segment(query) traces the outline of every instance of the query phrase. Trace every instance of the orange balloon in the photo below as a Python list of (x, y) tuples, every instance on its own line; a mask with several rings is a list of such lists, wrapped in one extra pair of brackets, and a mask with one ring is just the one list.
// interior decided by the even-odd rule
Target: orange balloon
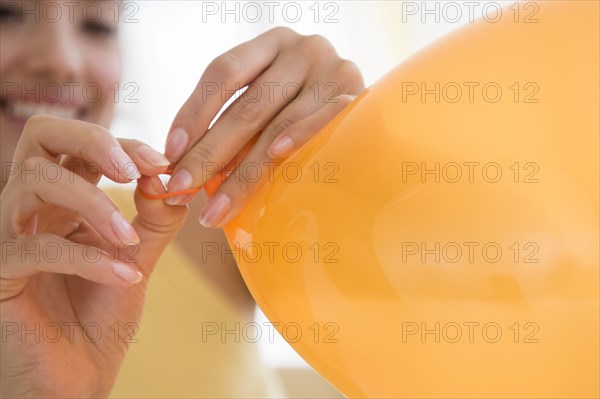
[(455, 32), (405, 62), (367, 90), (305, 146), (281, 165), (240, 215), (225, 228), (243, 277), (264, 313), (302, 357), (346, 396), (378, 398), (599, 397), (599, 372), (599, 3), (594, 1), (538, 2), (534, 23), (525, 23), (507, 9), (496, 24), (482, 20)]

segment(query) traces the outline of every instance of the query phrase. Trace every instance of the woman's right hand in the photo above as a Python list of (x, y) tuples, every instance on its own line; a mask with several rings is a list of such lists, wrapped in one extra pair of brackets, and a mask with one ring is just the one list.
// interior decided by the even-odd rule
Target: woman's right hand
[(113, 202), (96, 185), (102, 175), (122, 184), (139, 178), (137, 186), (150, 193), (161, 194), (165, 189), (157, 175), (167, 170), (168, 162), (161, 154), (137, 140), (118, 140), (102, 127), (84, 122), (47, 116), (34, 116), (27, 122), (16, 150), (9, 178), (0, 196), (0, 230), (2, 262), (0, 268), (0, 319), (2, 327), (0, 366), (0, 395), (8, 397), (75, 397), (108, 396), (141, 315), (147, 281), (160, 254), (182, 225), (187, 212), (186, 207), (170, 207), (162, 201), (147, 200), (136, 191), (135, 200), (138, 214), (131, 225), (121, 214)]

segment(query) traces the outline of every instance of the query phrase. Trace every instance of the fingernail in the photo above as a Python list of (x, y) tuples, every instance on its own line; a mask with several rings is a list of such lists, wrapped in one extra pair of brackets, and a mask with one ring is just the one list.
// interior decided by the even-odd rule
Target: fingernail
[(130, 180), (139, 179), (141, 175), (135, 164), (131, 159), (124, 151), (121, 147), (113, 146), (109, 151), (109, 157), (112, 165), (122, 177), (126, 178)]
[(185, 130), (181, 128), (177, 128), (173, 130), (173, 131), (167, 141), (166, 148), (165, 152), (167, 156), (173, 160), (178, 160), (182, 156), (188, 145), (189, 141), (189, 137)]
[(290, 137), (286, 135), (284, 135), (276, 138), (273, 143), (269, 146), (268, 151), (268, 155), (273, 158), (279, 158), (285, 156), (291, 152), (294, 147), (294, 143)]
[[(187, 190), (192, 188), (193, 182), (193, 178), (191, 174), (185, 169), (179, 169), (176, 173), (169, 181), (167, 188), (167, 192), (171, 192), (170, 193), (182, 190)], [(181, 205), (181, 201), (185, 198), (185, 194), (180, 196), (172, 197), (165, 200), (168, 205)]]
[(231, 206), (231, 199), (227, 195), (222, 193), (219, 193), (214, 195), (209, 202), (201, 212), (199, 219), (200, 224), (206, 227), (213, 227), (217, 225), (223, 218), (229, 210)]
[(190, 203), (196, 198), (196, 194), (186, 194), (188, 195), (180, 196), (181, 200), (179, 201), (179, 205), (182, 205), (180, 206), (186, 205)]
[(157, 176), (153, 176), (152, 178), (151, 176), (151, 182), (152, 186), (153, 194), (161, 194), (166, 193), (166, 189), (161, 179)]
[(152, 148), (148, 146), (144, 145), (144, 146), (139, 147), (137, 151), (140, 157), (147, 162), (154, 166), (161, 167), (171, 165), (168, 159), (157, 151)]
[(138, 283), (143, 279), (143, 275), (138, 271), (124, 264), (115, 262), (113, 265), (113, 270), (114, 274), (129, 284), (134, 284)]
[(143, 191), (147, 193), (156, 195), (165, 193), (166, 191), (163, 184), (161, 180), (158, 176), (143, 176), (138, 182), (138, 189)]
[(114, 211), (111, 216), (111, 222), (114, 232), (120, 240), (122, 244), (136, 244), (140, 241), (138, 236), (135, 230), (127, 220), (123, 216), (119, 211)]

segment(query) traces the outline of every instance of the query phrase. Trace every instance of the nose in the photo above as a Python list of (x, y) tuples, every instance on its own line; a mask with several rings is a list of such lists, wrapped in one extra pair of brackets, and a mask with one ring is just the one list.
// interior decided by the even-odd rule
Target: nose
[(22, 64), (30, 76), (39, 79), (61, 82), (78, 80), (83, 70), (83, 64), (82, 49), (79, 49), (74, 25), (67, 20), (55, 22), (39, 22), (31, 33), (31, 37), (27, 41), (27, 50), (23, 54), (26, 59)]

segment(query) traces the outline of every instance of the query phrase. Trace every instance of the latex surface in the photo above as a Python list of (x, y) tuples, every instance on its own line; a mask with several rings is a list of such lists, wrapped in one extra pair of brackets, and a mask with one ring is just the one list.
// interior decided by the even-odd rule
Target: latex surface
[[(231, 245), (239, 250), (239, 267), (257, 303), (307, 361), (348, 397), (598, 397), (599, 272), (598, 245), (599, 118), (598, 1), (538, 2), (537, 23), (516, 23), (510, 13), (496, 23), (481, 21), (459, 30), (408, 60), (375, 84), (276, 172), (272, 183), (266, 184), (240, 216), (225, 228)], [(422, 95), (423, 86), (433, 92), (439, 81), (438, 102), (435, 94)], [(456, 102), (458, 85), (463, 93)]]

